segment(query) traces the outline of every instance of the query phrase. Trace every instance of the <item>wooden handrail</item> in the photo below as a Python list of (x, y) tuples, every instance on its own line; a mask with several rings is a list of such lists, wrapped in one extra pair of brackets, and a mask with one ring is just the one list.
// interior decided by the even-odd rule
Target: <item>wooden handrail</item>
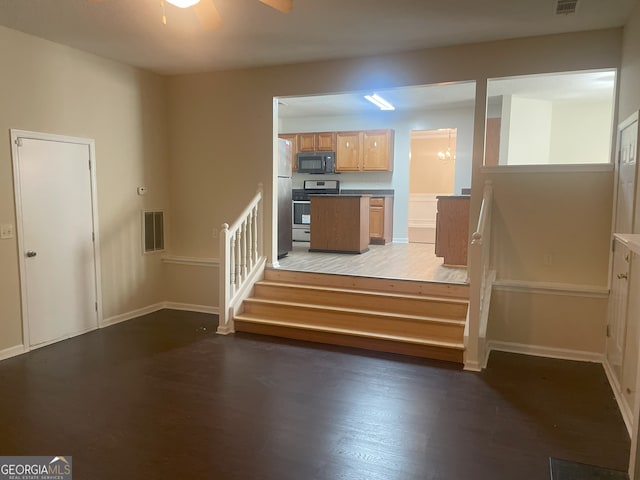
[(472, 236), (472, 244), (482, 244), (483, 235), (484, 235), (488, 219), (490, 217), (492, 202), (493, 190), (492, 181), (486, 181), (483, 191), (483, 198), (476, 230)]

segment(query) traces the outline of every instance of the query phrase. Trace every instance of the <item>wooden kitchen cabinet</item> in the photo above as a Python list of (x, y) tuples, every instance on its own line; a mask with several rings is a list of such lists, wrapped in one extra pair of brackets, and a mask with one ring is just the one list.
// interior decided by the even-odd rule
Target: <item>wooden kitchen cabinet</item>
[(362, 132), (352, 131), (354, 132), (337, 132), (336, 165), (336, 171), (340, 172), (357, 171), (361, 171), (362, 167), (362, 151), (361, 146), (362, 140)]
[(311, 214), (310, 251), (320, 251), (344, 253), (362, 253), (368, 250), (369, 241), (370, 197), (366, 195), (352, 195), (348, 196), (336, 195), (322, 195), (318, 196), (311, 196)]
[(436, 257), (443, 257), (443, 264), (450, 266), (466, 266), (469, 235), (469, 220), (470, 196), (437, 196), (436, 232), (435, 253)]
[(394, 134), (393, 130), (388, 129), (386, 130), (377, 130), (342, 132), (337, 132), (336, 165), (336, 171), (342, 172), (355, 171), (393, 171), (393, 154)]
[(300, 152), (332, 151), (336, 152), (336, 132), (315, 132), (311, 133), (302, 133), (298, 134), (298, 147)]
[(363, 131), (363, 154), (362, 171), (393, 171), (393, 154), (394, 134), (393, 130), (385, 130)]
[(370, 244), (378, 244), (383, 245), (391, 242), (393, 233), (393, 197), (387, 196), (385, 197), (372, 197), (370, 200)]
[(292, 172), (297, 172), (297, 163), (298, 143), (298, 134), (278, 134), (279, 138), (289, 141), (291, 143), (292, 157)]

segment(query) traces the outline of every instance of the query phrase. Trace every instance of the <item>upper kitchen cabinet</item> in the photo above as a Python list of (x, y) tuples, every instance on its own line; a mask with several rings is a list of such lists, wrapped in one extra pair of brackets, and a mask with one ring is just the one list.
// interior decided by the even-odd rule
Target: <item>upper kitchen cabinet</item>
[(354, 131), (355, 132), (337, 132), (336, 167), (336, 171), (340, 172), (357, 171), (393, 171), (393, 154), (394, 134), (393, 130), (388, 129), (386, 130)]
[(318, 133), (302, 133), (298, 134), (298, 151), (303, 152), (328, 151), (336, 151), (336, 132), (320, 132)]
[(362, 150), (361, 146), (362, 142), (362, 132), (337, 132), (337, 138), (336, 161), (336, 171), (340, 172), (353, 171), (362, 171)]
[(362, 171), (393, 171), (393, 149), (394, 139), (393, 130), (374, 130), (363, 132), (363, 154)]
[(279, 138), (289, 141), (291, 143), (292, 157), (292, 172), (297, 172), (297, 153), (299, 152), (298, 145), (298, 134), (278, 134)]

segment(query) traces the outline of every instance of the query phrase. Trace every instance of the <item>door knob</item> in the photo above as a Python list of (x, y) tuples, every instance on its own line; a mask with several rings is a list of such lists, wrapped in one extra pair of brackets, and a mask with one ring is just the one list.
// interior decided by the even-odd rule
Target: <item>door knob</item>
[(27, 251), (26, 254), (27, 257), (32, 258), (30, 257), (34, 257), (38, 254), (34, 251)]
[(619, 273), (618, 275), (617, 273), (617, 278), (620, 279), (628, 279), (628, 274), (626, 273)]

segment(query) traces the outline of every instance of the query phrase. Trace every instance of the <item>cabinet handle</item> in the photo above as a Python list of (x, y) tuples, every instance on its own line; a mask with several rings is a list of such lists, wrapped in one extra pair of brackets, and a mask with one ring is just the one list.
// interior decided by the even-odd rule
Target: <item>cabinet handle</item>
[(628, 279), (628, 274), (626, 273), (619, 273), (618, 275), (617, 273), (617, 278), (620, 279), (626, 279), (624, 280)]
[(624, 258), (627, 263), (629, 262), (629, 258), (630, 258), (628, 253), (626, 253)]

